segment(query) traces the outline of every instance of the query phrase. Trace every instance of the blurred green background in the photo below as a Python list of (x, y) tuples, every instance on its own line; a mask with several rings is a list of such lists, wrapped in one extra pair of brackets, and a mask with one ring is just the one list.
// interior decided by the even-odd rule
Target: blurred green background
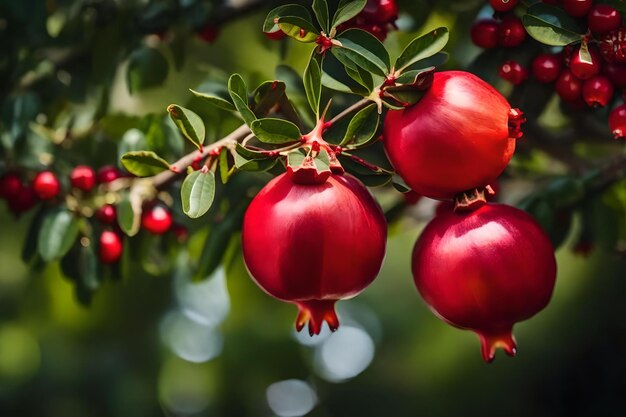
[[(513, 360), (499, 352), (493, 365), (482, 362), (477, 336), (470, 332), (454, 329), (435, 318), (419, 298), (410, 273), (410, 252), (432, 204), (422, 202), (391, 227), (385, 266), (378, 279), (358, 298), (337, 304), (342, 326), (333, 336), (326, 332), (312, 339), (292, 330), (296, 309), (268, 297), (249, 279), (236, 244), (227, 263), (206, 282), (189, 283), (183, 275), (156, 278), (142, 273), (119, 282), (107, 281), (87, 309), (75, 301), (72, 285), (61, 276), (58, 264), (50, 264), (40, 273), (31, 273), (19, 257), (29, 218), (15, 220), (3, 205), (0, 209), (0, 416), (22, 417), (125, 416), (383, 416), (626, 416), (626, 260), (597, 248), (587, 258), (571, 253), (572, 237), (558, 252), (559, 276), (552, 302), (544, 312), (514, 328), (520, 350)], [(110, 106), (116, 111), (140, 114), (162, 111), (169, 103), (189, 100), (188, 88), (200, 84), (210, 71), (240, 72), (247, 80), (273, 79), (275, 66), (281, 63), (281, 45), (264, 39), (260, 33), (263, 11), (228, 24), (212, 46), (197, 40), (186, 46), (189, 58), (181, 71), (171, 72), (164, 87), (129, 96), (124, 83), (124, 68), (119, 69)], [(478, 52), (467, 43), (467, 29), (474, 15), (441, 11), (431, 13), (417, 32), (425, 32), (443, 24), (451, 28), (451, 66), (465, 64)], [(301, 73), (307, 60), (308, 47), (291, 43), (283, 52), (285, 61)], [(414, 33), (393, 33), (387, 44), (396, 53)], [(176, 260), (182, 270), (186, 262), (184, 253)]]

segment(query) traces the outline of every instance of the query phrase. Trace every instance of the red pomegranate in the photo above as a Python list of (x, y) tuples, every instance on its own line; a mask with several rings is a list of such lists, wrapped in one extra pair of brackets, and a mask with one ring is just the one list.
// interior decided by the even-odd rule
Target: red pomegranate
[(556, 80), (561, 72), (562, 68), (562, 59), (558, 55), (552, 54), (540, 54), (535, 57), (532, 64), (532, 68), (533, 74), (538, 81), (544, 83), (550, 83)]
[(487, 49), (495, 48), (498, 44), (498, 31), (499, 23), (492, 19), (484, 19), (476, 22), (473, 25), (470, 33), (472, 41), (476, 46)]
[(525, 68), (518, 62), (514, 60), (506, 60), (502, 65), (499, 70), (499, 76), (503, 79), (510, 82), (514, 85), (518, 85), (525, 81), (528, 77), (528, 70)]
[(335, 301), (354, 297), (366, 288), (377, 276), (384, 258), (386, 242), (386, 223), (381, 209), (366, 188), (356, 179), (348, 175), (332, 175), (322, 184), (295, 184), (288, 174), (282, 174), (268, 183), (253, 200), (245, 215), (242, 232), (243, 257), (251, 276), (262, 289), (273, 297), (298, 305), (299, 311), (296, 321), (296, 327), (299, 332), (308, 321), (309, 334), (319, 334), (325, 320), (332, 331), (336, 330), (339, 324), (334, 308)]
[(615, 139), (623, 139), (626, 135), (626, 104), (622, 104), (611, 111), (609, 118), (609, 127)]
[(426, 302), (438, 316), (453, 326), (474, 331), (480, 336), (483, 359), (488, 362), (494, 359), (496, 348), (501, 347), (512, 357), (516, 351), (516, 343), (512, 334), (513, 324), (533, 316), (548, 304), (555, 284), (556, 264), (552, 245), (548, 237), (533, 218), (522, 210), (505, 205), (490, 203), (474, 211), (466, 213), (456, 213), (450, 210), (437, 216), (425, 229), (414, 247), (412, 269), (417, 288)]
[(117, 210), (115, 206), (111, 204), (106, 204), (98, 209), (96, 212), (96, 217), (102, 224), (113, 225), (117, 223)]
[(607, 62), (615, 62), (626, 63), (626, 28), (624, 27), (609, 32), (602, 37), (599, 44), (599, 48), (602, 55)]
[(417, 104), (406, 109), (388, 111), (384, 126), (384, 143), (387, 154), (398, 173), (415, 192), (430, 198), (447, 199), (460, 192), (488, 185), (500, 175), (510, 161), (515, 149), (515, 139), (521, 136), (520, 125), (524, 117), (519, 110), (512, 109), (506, 99), (494, 88), (471, 73), (460, 71), (436, 72), (431, 87)]
[(582, 93), (583, 97), (588, 106), (595, 107), (605, 107), (613, 96), (614, 91), (614, 87), (612, 83), (608, 78), (601, 75), (596, 76), (583, 82)]
[(582, 80), (585, 80), (593, 77), (599, 73), (601, 69), (601, 64), (602, 60), (600, 54), (594, 46), (589, 46), (588, 50), (591, 61), (583, 61), (580, 54), (580, 48), (576, 48), (571, 56), (569, 63), (570, 69), (574, 76)]

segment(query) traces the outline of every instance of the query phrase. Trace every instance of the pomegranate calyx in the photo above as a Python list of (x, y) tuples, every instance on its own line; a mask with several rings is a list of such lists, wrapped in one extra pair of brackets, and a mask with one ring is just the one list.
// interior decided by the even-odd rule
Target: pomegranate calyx
[(509, 117), (508, 121), (509, 135), (512, 138), (518, 139), (523, 136), (523, 132), (521, 126), (526, 120), (524, 113), (520, 110), (516, 108), (509, 109)]
[(335, 45), (332, 39), (323, 32), (321, 32), (319, 36), (316, 38), (315, 42), (318, 46), (318, 52), (320, 55), (324, 55), (328, 50), (332, 49)]
[(316, 335), (320, 334), (324, 320), (326, 321), (330, 330), (333, 332), (337, 330), (339, 326), (339, 320), (335, 311), (334, 307), (336, 300), (307, 300), (303, 301), (296, 301), (299, 311), (296, 321), (296, 329), (299, 333), (308, 322), (308, 329), (310, 336)]
[(517, 351), (517, 345), (514, 337), (512, 333), (512, 328), (501, 331), (477, 331), (480, 339), (482, 356), (485, 362), (490, 363), (495, 359), (495, 353), (497, 348), (501, 348), (511, 357), (515, 356)]
[(480, 188), (476, 188), (457, 194), (454, 199), (454, 212), (468, 212), (473, 211), (487, 204), (487, 196), (491, 196), (495, 195), (495, 192), (491, 186), (487, 185), (486, 187)]

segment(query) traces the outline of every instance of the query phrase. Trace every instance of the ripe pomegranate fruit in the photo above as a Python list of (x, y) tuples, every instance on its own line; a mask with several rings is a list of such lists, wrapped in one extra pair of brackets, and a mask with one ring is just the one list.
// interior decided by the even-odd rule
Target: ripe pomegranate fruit
[(498, 42), (500, 46), (507, 47), (516, 47), (523, 43), (526, 37), (526, 31), (521, 20), (514, 15), (509, 15), (503, 18), (498, 28)]
[(416, 286), (426, 302), (440, 318), (454, 326), (475, 331), (480, 336), (483, 360), (490, 362), (494, 359), (496, 348), (501, 347), (512, 357), (516, 352), (516, 343), (512, 333), (513, 324), (528, 319), (544, 308), (548, 304), (554, 287), (556, 275), (556, 262), (549, 238), (532, 217), (523, 211), (506, 205), (490, 203), (476, 210), (465, 213), (456, 213), (451, 210), (438, 215), (423, 231), (414, 248), (412, 269)]
[(153, 234), (163, 234), (170, 230), (173, 222), (171, 212), (167, 208), (160, 204), (156, 204), (145, 208), (142, 214), (142, 228)]
[(588, 14), (593, 4), (593, 0), (563, 0), (563, 8), (566, 12), (572, 16), (577, 17), (582, 17)]
[(89, 192), (95, 187), (96, 183), (96, 174), (94, 170), (89, 166), (83, 165), (79, 165), (73, 169), (70, 175), (70, 180), (71, 186), (77, 189), (81, 190), (85, 192)]
[(615, 139), (622, 139), (626, 137), (626, 104), (622, 104), (611, 111), (609, 118), (609, 127)]
[(523, 67), (516, 61), (512, 60), (508, 60), (501, 66), (499, 72), (499, 76), (505, 80), (510, 82), (514, 85), (519, 85), (528, 78), (528, 71)]
[(106, 230), (101, 233), (99, 240), (99, 252), (98, 252), (100, 261), (105, 264), (110, 264), (118, 262), (122, 256), (123, 248), (123, 242), (121, 237), (117, 232)]
[(102, 167), (98, 170), (96, 178), (98, 183), (102, 184), (106, 184), (114, 181), (122, 176), (122, 172), (117, 168), (111, 165), (107, 165)]
[(96, 218), (103, 224), (109, 225), (113, 225), (117, 223), (117, 211), (115, 206), (111, 204), (106, 204), (98, 209), (96, 212)]
[(490, 49), (495, 48), (498, 44), (498, 31), (499, 23), (492, 19), (483, 19), (474, 23), (471, 29), (471, 38), (473, 43), (477, 46), (486, 49)]
[(539, 82), (546, 83), (550, 83), (556, 80), (561, 72), (562, 68), (562, 61), (559, 55), (551, 54), (540, 54), (535, 57), (532, 64), (532, 71), (534, 76)]
[(585, 80), (591, 78), (599, 74), (601, 67), (601, 58), (599, 53), (594, 46), (589, 46), (588, 50), (591, 58), (591, 62), (586, 62), (580, 59), (580, 48), (575, 49), (571, 57), (569, 65), (571, 71), (578, 79)]
[(59, 195), (61, 190), (61, 186), (59, 181), (57, 177), (53, 172), (49, 171), (42, 171), (37, 174), (33, 182), (33, 187), (34, 191), (38, 198), (42, 200), (51, 200), (55, 198)]
[(591, 31), (597, 34), (603, 34), (619, 28), (622, 23), (622, 18), (619, 12), (614, 8), (605, 4), (596, 4), (591, 9), (588, 15), (588, 26)]
[(614, 89), (613, 85), (609, 79), (601, 75), (599, 75), (587, 80), (583, 83), (582, 92), (583, 97), (588, 106), (595, 107), (604, 107), (611, 99), (613, 97)]
[(8, 200), (15, 198), (22, 188), (22, 183), (19, 174), (12, 172), (7, 172), (0, 177), (0, 198), (4, 198)]
[(602, 37), (599, 44), (600, 52), (607, 62), (615, 62), (626, 63), (626, 28), (623, 27), (609, 32)]
[(490, 184), (501, 174), (510, 160), (515, 149), (515, 139), (521, 136), (520, 124), (524, 121), (522, 112), (512, 109), (506, 99), (490, 85), (471, 73), (460, 71), (435, 72), (432, 85), (419, 102), (403, 110), (392, 110), (387, 113), (383, 133), (385, 150), (397, 172), (415, 192), (430, 198), (447, 199), (454, 197), (457, 193)]
[(573, 102), (581, 97), (582, 89), (582, 81), (573, 75), (571, 71), (565, 68), (561, 73), (558, 78), (555, 85), (555, 89), (557, 93), (564, 101)]
[(299, 311), (296, 321), (296, 327), (299, 332), (308, 321), (309, 334), (319, 334), (325, 320), (332, 331), (336, 330), (339, 324), (334, 308), (335, 301), (355, 296), (365, 289), (377, 276), (384, 258), (386, 242), (386, 223), (381, 209), (366, 188), (356, 179), (348, 175), (332, 175), (324, 182), (316, 184), (297, 184), (287, 172), (270, 181), (253, 200), (245, 214), (242, 233), (242, 244), (245, 263), (252, 277), (263, 290), (275, 298), (298, 305)]
[(490, 4), (493, 9), (498, 12), (507, 12), (513, 9), (514, 9), (518, 2), (518, 0), (490, 0)]

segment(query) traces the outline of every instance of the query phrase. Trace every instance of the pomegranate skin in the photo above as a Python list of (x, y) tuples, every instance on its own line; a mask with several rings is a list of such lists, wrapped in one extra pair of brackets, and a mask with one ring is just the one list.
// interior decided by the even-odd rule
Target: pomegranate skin
[(431, 87), (417, 104), (402, 110), (391, 110), (387, 113), (383, 133), (385, 150), (396, 171), (414, 191), (429, 198), (450, 199), (457, 193), (490, 184), (503, 172), (514, 152), (518, 129), (510, 132), (509, 125), (512, 111), (508, 102), (497, 90), (471, 73), (460, 71), (436, 72)]
[(242, 249), (245, 263), (252, 278), (266, 293), (280, 300), (296, 304), (300, 310), (296, 322), (296, 328), (299, 332), (307, 323), (311, 335), (320, 333), (324, 320), (332, 331), (336, 330), (339, 323), (333, 307), (337, 300), (354, 297), (366, 288), (377, 276), (382, 264), (385, 252), (387, 227), (382, 210), (366, 188), (356, 179), (348, 175), (331, 175), (326, 182), (316, 185), (303, 185), (293, 183), (288, 174), (282, 174), (268, 183), (252, 201), (244, 217), (242, 233)]
[(416, 286), (424, 299), (438, 317), (454, 326), (475, 331), (480, 336), (483, 359), (487, 362), (494, 360), (496, 348), (501, 347), (512, 357), (516, 352), (516, 344), (511, 330), (515, 323), (530, 318), (545, 307), (551, 298), (556, 276), (556, 262), (553, 249), (548, 237), (533, 218), (522, 210), (504, 205), (490, 203), (472, 212), (458, 214), (450, 210), (440, 214), (427, 226), (414, 247), (412, 269)]

